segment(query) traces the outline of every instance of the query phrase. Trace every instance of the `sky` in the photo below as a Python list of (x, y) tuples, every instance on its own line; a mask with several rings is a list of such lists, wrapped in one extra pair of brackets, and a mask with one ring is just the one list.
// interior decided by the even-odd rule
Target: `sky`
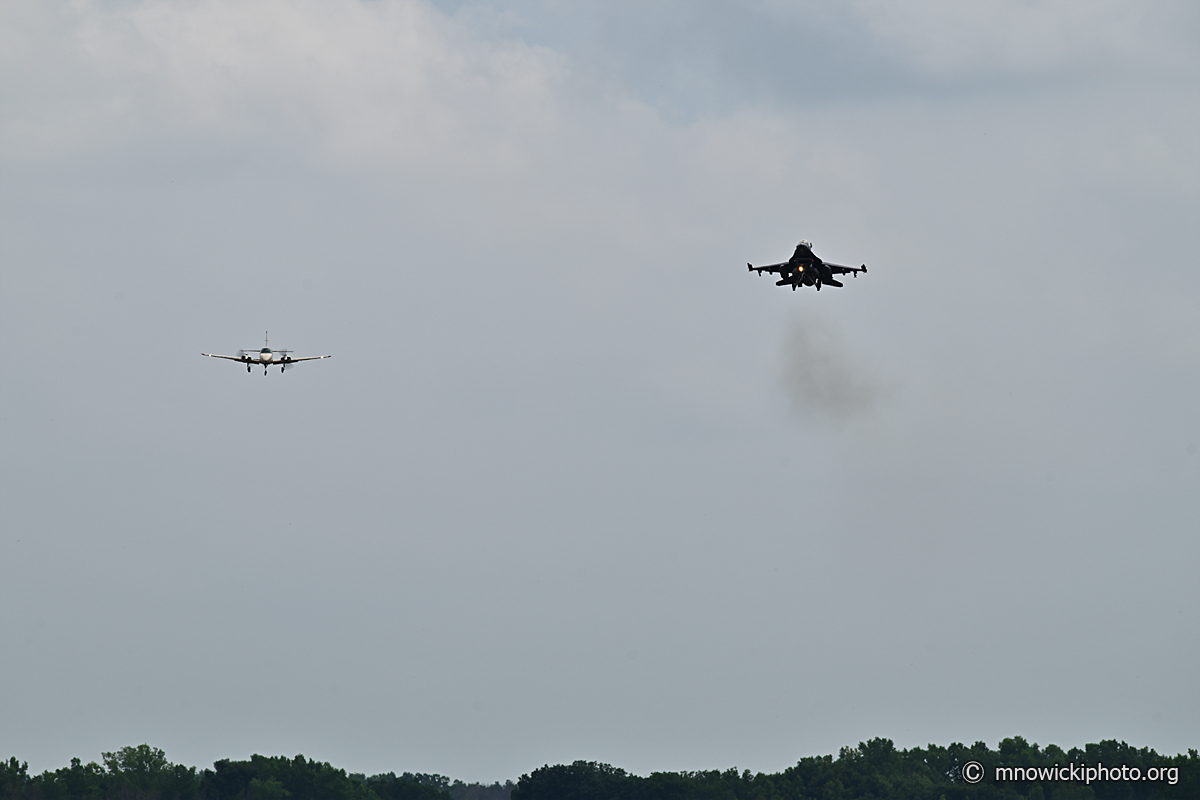
[[(177, 764), (298, 753), (359, 773), (417, 771), (488, 783), (583, 758), (636, 772), (730, 768), (769, 772), (879, 736), (906, 747), (1009, 738), (1069, 747), (1111, 738), (1173, 754), (1200, 745), (1200, 414), (1200, 5), (1186, 2), (408, 2), (401, 0), (78, 0), (0, 4), (0, 756), (25, 759), (35, 773), (147, 741)], [(840, 289), (788, 291), (742, 267), (785, 260), (803, 237), (823, 259), (870, 269)], [(272, 347), (332, 358), (265, 375), (201, 355), (261, 347), (266, 330)]]

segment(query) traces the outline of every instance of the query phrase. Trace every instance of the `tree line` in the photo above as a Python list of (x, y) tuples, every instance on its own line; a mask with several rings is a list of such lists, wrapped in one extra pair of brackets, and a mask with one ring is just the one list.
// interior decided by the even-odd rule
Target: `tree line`
[[(520, 778), (510, 800), (1155, 800), (1162, 798), (1200, 800), (1200, 757), (1193, 748), (1186, 755), (1162, 756), (1147, 748), (1139, 749), (1113, 739), (1065, 751), (1054, 745), (1042, 748), (1019, 737), (1002, 740), (995, 751), (982, 742), (897, 750), (891, 740), (876, 738), (853, 748), (843, 747), (836, 758), (830, 755), (803, 758), (794, 766), (772, 775), (738, 770), (661, 773), (638, 777), (606, 764), (578, 761), (570, 765), (546, 766)], [(1070, 771), (1054, 771), (1055, 780), (1024, 780), (1025, 774), (1043, 774), (1028, 768), (1068, 767), (1072, 765), (1135, 767), (1142, 778), (1154, 773), (1156, 780), (1094, 780), (1086, 784), (1079, 769), (1073, 782)], [(1006, 771), (1004, 780), (996, 780), (996, 767), (1022, 767), (1020, 781)], [(978, 763), (979, 772), (967, 766)]]
[(163, 750), (144, 744), (102, 754), (102, 763), (82, 764), (80, 758), (73, 758), (69, 767), (29, 776), (27, 764), (14, 757), (0, 764), (0, 800), (443, 800), (508, 800), (514, 784), (465, 784), (440, 775), (416, 773), (366, 775), (347, 772), (328, 763), (307, 759), (302, 755), (289, 757), (253, 755), (246, 761), (218, 760), (210, 770), (169, 763)]
[[(687, 772), (658, 772), (642, 777), (603, 763), (583, 761), (543, 767), (506, 784), (465, 784), (440, 775), (416, 773), (367, 775), (353, 773), (298, 755), (293, 758), (255, 755), (244, 761), (220, 760), (207, 770), (170, 763), (162, 750), (144, 744), (102, 754), (102, 764), (71, 759), (71, 766), (33, 776), (14, 756), (0, 763), (0, 800), (285, 800), (1155, 800), (1200, 799), (1200, 756), (1195, 749), (1171, 757), (1111, 739), (1066, 751), (1053, 744), (1042, 748), (1019, 737), (1002, 740), (994, 751), (982, 743), (897, 749), (891, 740), (877, 738), (831, 755), (807, 757), (779, 773), (767, 774), (734, 769)], [(1086, 768), (1107, 770), (1089, 777)]]

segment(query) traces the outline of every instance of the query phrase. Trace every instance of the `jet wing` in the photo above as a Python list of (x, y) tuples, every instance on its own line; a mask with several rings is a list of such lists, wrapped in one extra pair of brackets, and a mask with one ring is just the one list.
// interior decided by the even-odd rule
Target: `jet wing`
[(237, 361), (243, 363), (254, 360), (247, 357), (238, 357), (201, 353), (202, 356), (214, 357), (219, 358)]
[(841, 274), (854, 273), (855, 275), (859, 272), (867, 273), (867, 269), (865, 264), (858, 268), (852, 267), (848, 267), (824, 262), (826, 267), (828, 267), (833, 274)]
[(783, 262), (776, 264), (756, 267), (748, 263), (748, 271), (755, 271), (761, 275), (762, 272), (775, 273), (783, 274), (789, 270), (783, 269), (789, 266), (790, 262)]

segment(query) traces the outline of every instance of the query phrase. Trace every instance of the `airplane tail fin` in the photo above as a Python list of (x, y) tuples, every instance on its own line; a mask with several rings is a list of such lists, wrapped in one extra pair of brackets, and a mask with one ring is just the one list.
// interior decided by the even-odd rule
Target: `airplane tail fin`
[(825, 285), (829, 285), (840, 288), (845, 285), (841, 282), (832, 278), (827, 278), (822, 281)]

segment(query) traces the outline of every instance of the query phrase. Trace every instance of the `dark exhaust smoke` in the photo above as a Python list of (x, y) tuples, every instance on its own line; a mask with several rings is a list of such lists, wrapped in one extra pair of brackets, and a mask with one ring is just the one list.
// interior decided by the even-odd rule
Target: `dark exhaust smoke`
[(844, 345), (836, 329), (826, 320), (809, 315), (794, 322), (786, 335), (783, 350), (782, 383), (794, 408), (798, 414), (841, 422), (868, 413), (879, 399), (882, 391), (880, 383), (867, 369), (860, 365)]

